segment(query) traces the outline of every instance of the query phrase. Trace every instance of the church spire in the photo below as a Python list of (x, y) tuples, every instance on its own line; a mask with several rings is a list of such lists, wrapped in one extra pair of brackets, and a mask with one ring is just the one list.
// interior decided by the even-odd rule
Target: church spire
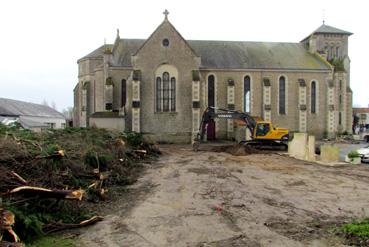
[(163, 13), (165, 16), (165, 21), (168, 21), (168, 18), (169, 12), (166, 8), (165, 11)]
[(116, 39), (120, 39), (119, 27), (118, 29), (117, 27), (117, 34)]

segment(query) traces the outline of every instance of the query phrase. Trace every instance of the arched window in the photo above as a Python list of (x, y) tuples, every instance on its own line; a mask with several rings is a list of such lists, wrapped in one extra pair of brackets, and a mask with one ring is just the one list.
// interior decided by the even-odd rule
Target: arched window
[(316, 113), (316, 83), (317, 82), (313, 81), (311, 83), (311, 113)]
[(113, 110), (113, 81), (111, 77), (109, 77), (106, 79), (105, 88), (105, 109), (108, 110)]
[(169, 111), (175, 112), (176, 108), (176, 78), (174, 77), (170, 77), (170, 75), (168, 72), (164, 72), (160, 78), (159, 75), (156, 79), (156, 111), (159, 112), (171, 112)]
[(284, 76), (281, 76), (279, 79), (279, 114), (286, 114), (286, 81)]
[(169, 111), (169, 90), (170, 92), (169, 85), (169, 74), (168, 72), (164, 72), (163, 75), (163, 111), (165, 112)]
[(161, 106), (161, 102), (162, 96), (161, 98), (162, 88), (161, 77), (157, 77), (156, 80), (156, 111), (159, 112), (160, 112), (162, 108)]
[(214, 105), (215, 103), (215, 79), (214, 75), (209, 75), (208, 78), (208, 106), (216, 106)]
[(121, 107), (124, 107), (126, 105), (127, 97), (127, 89), (126, 80), (124, 79), (122, 79), (121, 84)]
[(250, 98), (250, 87), (251, 81), (249, 76), (245, 76), (244, 79), (244, 111), (245, 112), (249, 113), (250, 111), (250, 105), (251, 101)]
[(176, 93), (176, 81), (175, 77), (173, 77), (171, 78), (170, 91), (170, 95), (171, 107), (170, 111), (174, 112), (176, 109), (176, 97), (175, 99)]

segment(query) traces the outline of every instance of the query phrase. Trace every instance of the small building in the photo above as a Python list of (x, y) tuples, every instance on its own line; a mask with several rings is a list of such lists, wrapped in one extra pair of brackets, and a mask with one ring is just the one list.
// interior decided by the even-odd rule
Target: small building
[(64, 115), (63, 115), (54, 109), (48, 106), (16, 100), (3, 98), (0, 98), (0, 123), (7, 125), (9, 125), (17, 121), (23, 128), (28, 129), (35, 131), (40, 131), (43, 129), (49, 128), (56, 129), (65, 128), (66, 122)]

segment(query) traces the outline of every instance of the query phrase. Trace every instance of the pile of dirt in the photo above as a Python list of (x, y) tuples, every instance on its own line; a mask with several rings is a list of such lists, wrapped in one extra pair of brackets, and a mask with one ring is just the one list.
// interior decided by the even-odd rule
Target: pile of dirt
[[(95, 216), (93, 203), (102, 203), (109, 198), (109, 189), (116, 185), (125, 185), (134, 183), (142, 169), (141, 161), (149, 159), (159, 155), (160, 151), (155, 144), (146, 142), (141, 135), (136, 133), (123, 133), (94, 128), (69, 128), (61, 130), (47, 130), (40, 133), (36, 133), (17, 127), (9, 128), (0, 124), (0, 209), (5, 210), (15, 217), (15, 222), (7, 226), (6, 231), (13, 229), (23, 241), (28, 241), (37, 236), (63, 229), (81, 226), (101, 220), (101, 217)], [(2, 240), (18, 241), (18, 239), (10, 234), (10, 238)], [(3, 235), (1, 227), (0, 228), (0, 241)], [(0, 218), (0, 227), (5, 222)]]
[(241, 144), (237, 144), (235, 145), (228, 145), (218, 146), (212, 147), (212, 151), (217, 152), (224, 152), (229, 153), (236, 156), (244, 156), (252, 154), (257, 154), (261, 152), (261, 151), (254, 148), (250, 146)]

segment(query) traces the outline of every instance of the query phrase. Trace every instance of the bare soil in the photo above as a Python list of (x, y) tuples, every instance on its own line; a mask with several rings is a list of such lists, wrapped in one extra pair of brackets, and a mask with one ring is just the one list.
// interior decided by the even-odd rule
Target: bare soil
[(101, 247), (128, 246), (132, 247), (161, 246), (180, 246), (197, 247), (220, 246), (225, 247), (240, 246), (344, 246), (345, 240), (336, 234), (337, 226), (356, 218), (369, 217), (369, 169), (366, 165), (352, 166), (328, 167), (291, 158), (281, 153), (269, 152), (258, 153), (248, 152), (244, 155), (238, 156), (210, 148), (202, 149), (207, 151), (193, 152), (190, 146), (166, 145), (161, 147), (163, 154), (158, 160), (150, 164), (138, 182), (122, 190), (117, 201), (108, 205), (105, 209), (107, 215), (104, 221), (83, 230), (78, 240), (78, 246)]

